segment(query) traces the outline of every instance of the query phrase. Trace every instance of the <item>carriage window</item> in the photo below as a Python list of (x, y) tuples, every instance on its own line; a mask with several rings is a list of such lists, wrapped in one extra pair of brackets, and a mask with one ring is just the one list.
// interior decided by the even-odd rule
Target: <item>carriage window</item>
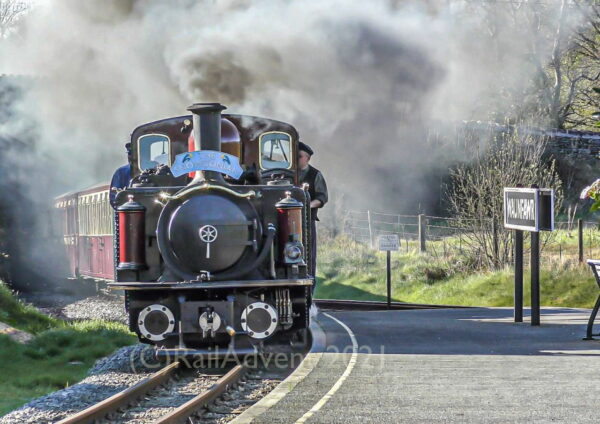
[(170, 166), (170, 141), (167, 136), (158, 134), (142, 135), (138, 140), (138, 150), (139, 156), (138, 163), (141, 170), (156, 168), (160, 164), (165, 164)]
[(260, 138), (261, 157), (261, 168), (264, 169), (283, 168), (287, 169), (292, 166), (291, 147), (291, 138), (287, 133), (272, 132), (263, 134)]

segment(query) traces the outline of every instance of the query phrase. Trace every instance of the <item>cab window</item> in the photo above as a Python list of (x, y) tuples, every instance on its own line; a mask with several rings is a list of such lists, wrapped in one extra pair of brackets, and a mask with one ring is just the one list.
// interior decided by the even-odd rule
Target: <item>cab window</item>
[(276, 168), (283, 168), (287, 169), (292, 166), (291, 147), (291, 138), (287, 133), (271, 132), (260, 135), (260, 162), (261, 168), (266, 170)]
[(167, 136), (159, 134), (149, 134), (139, 137), (138, 142), (138, 162), (140, 170), (143, 170), (155, 168), (160, 164), (170, 165), (170, 141)]

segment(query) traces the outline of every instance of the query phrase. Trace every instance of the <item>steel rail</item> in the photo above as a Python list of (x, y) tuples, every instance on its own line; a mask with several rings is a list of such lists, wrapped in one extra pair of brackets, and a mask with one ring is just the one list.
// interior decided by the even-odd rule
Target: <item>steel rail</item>
[[(318, 307), (323, 309), (344, 310), (356, 310), (360, 311), (379, 310), (387, 310), (388, 308), (387, 302), (383, 301), (366, 301), (350, 300), (328, 299), (316, 299), (314, 300)], [(423, 304), (396, 302), (392, 302), (390, 309), (395, 310), (433, 309), (458, 308), (468, 308), (468, 306), (445, 305)]]
[(185, 403), (155, 422), (155, 424), (172, 424), (184, 422), (199, 409), (207, 405), (222, 395), (244, 375), (246, 368), (241, 365), (237, 365), (216, 382), (208, 389), (192, 399)]
[(72, 424), (89, 423), (103, 418), (107, 415), (132, 402), (139, 398), (151, 390), (163, 384), (169, 380), (180, 367), (180, 362), (175, 362), (166, 366), (160, 370), (130, 387), (108, 398), (58, 422), (58, 424)]

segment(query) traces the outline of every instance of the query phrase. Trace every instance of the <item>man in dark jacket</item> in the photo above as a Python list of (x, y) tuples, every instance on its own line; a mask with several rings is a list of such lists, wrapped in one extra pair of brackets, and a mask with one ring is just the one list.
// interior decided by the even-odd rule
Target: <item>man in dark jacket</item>
[(115, 204), (117, 189), (123, 189), (128, 187), (130, 182), (132, 173), (131, 166), (132, 153), (131, 148), (131, 143), (127, 143), (125, 146), (127, 151), (128, 163), (118, 168), (113, 175), (110, 186), (109, 196), (111, 205), (115, 208)]
[[(300, 184), (308, 182), (311, 199), (310, 208), (311, 206), (311, 232), (312, 236), (311, 241), (311, 259), (310, 268), (312, 273), (316, 276), (317, 237), (316, 226), (316, 221), (318, 221), (318, 209), (322, 208), (328, 201), (328, 194), (325, 180), (321, 172), (309, 164), (311, 158), (314, 152), (309, 146), (300, 141), (299, 146), (298, 160), (299, 178)], [(313, 293), (315, 287), (313, 285)]]

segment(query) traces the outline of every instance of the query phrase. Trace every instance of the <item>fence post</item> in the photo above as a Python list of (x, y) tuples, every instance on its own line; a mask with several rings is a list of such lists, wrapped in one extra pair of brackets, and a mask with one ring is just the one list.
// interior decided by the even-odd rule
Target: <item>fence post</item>
[(370, 210), (367, 211), (368, 225), (369, 235), (370, 247), (373, 248), (373, 237), (372, 228), (371, 215)]
[(583, 221), (582, 219), (578, 219), (578, 240), (579, 258), (579, 262), (583, 264), (584, 258), (584, 251), (583, 230)]
[(426, 218), (424, 214), (419, 214), (418, 217), (418, 230), (419, 242), (420, 252), (426, 252)]
[(558, 243), (558, 260), (561, 264), (562, 262), (562, 243)]

